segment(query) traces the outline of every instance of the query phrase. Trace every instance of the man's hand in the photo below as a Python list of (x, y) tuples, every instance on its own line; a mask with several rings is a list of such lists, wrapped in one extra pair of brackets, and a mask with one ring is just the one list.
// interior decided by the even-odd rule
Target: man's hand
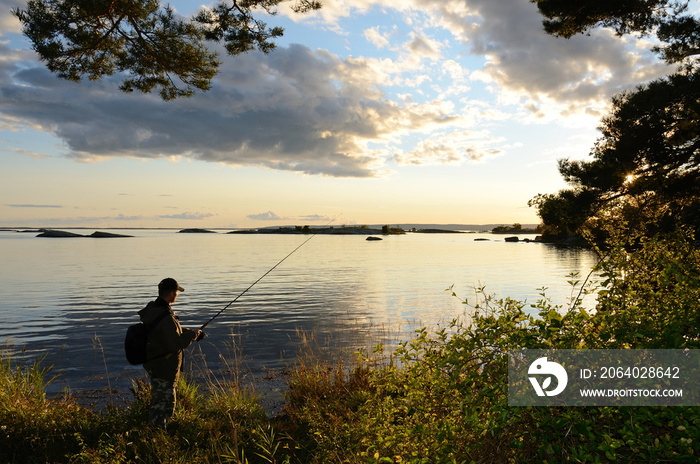
[(195, 341), (198, 342), (205, 338), (206, 335), (204, 331), (200, 330), (197, 330), (196, 332), (196, 336)]

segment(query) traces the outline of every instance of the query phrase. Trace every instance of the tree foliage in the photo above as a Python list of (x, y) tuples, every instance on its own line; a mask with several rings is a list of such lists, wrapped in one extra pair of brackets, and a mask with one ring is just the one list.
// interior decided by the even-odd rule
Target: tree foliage
[(583, 189), (565, 189), (556, 194), (539, 194), (528, 202), (529, 206), (536, 206), (543, 225), (542, 232), (544, 237), (562, 239), (575, 234), (591, 214), (594, 203), (594, 195), (590, 191)]
[(652, 233), (658, 230), (671, 230), (677, 222), (690, 225), (700, 231), (700, 68), (696, 59), (700, 54), (700, 22), (688, 13), (688, 3), (665, 0), (630, 0), (569, 2), (561, 0), (532, 0), (543, 14), (545, 30), (551, 34), (567, 38), (579, 33), (585, 33), (596, 27), (611, 27), (620, 35), (628, 33), (655, 34), (661, 43), (656, 49), (668, 63), (685, 63), (676, 73), (613, 97), (613, 110), (601, 123), (601, 136), (591, 151), (591, 158), (583, 161), (559, 160), (559, 172), (571, 187), (556, 194), (537, 195), (529, 204), (536, 206), (549, 234), (556, 236), (572, 235), (588, 225), (600, 234), (603, 224), (613, 220), (621, 220)]
[(610, 27), (620, 35), (634, 33), (643, 35), (656, 34), (663, 44), (654, 48), (668, 63), (679, 62), (700, 53), (700, 22), (688, 13), (688, 0), (579, 0), (575, 1), (561, 0), (530, 0), (536, 3), (541, 14), (546, 18), (543, 22), (546, 33), (553, 35), (568, 38), (581, 33), (588, 33), (596, 27)]
[(567, 38), (580, 33), (584, 33), (596, 27), (611, 27), (621, 34), (635, 31), (647, 33), (657, 24), (667, 17), (669, 8), (679, 4), (668, 0), (610, 0), (603, 2), (596, 0), (583, 0), (572, 2), (565, 0), (530, 0), (536, 3), (541, 14), (546, 18), (543, 23), (547, 33)]
[[(275, 48), (274, 40), (282, 35), (283, 29), (269, 26), (254, 16), (255, 10), (275, 14), (274, 8), (285, 0), (223, 0), (210, 9), (203, 9), (190, 20), (177, 16), (169, 5), (164, 6), (157, 0), (29, 0), (26, 9), (17, 9), (12, 12), (22, 23), (24, 33), (30, 40), (34, 49), (52, 72), (65, 79), (79, 82), (84, 76), (93, 81), (118, 72), (126, 74), (120, 87), (125, 92), (136, 90), (147, 93), (158, 87), (161, 97), (166, 100), (193, 95), (196, 90), (207, 91), (220, 63), (217, 53), (209, 48), (206, 41), (223, 42), (228, 53), (234, 56), (257, 48), (266, 53)], [(292, 9), (300, 13), (320, 8), (320, 3), (313, 0), (297, 0)]]
[(570, 235), (589, 218), (601, 217), (613, 210), (629, 221), (649, 222), (653, 215), (656, 224), (661, 224), (681, 220), (696, 227), (700, 226), (697, 214), (700, 203), (700, 72), (676, 74), (614, 97), (612, 114), (602, 120), (602, 135), (591, 152), (592, 159), (583, 161), (560, 160), (559, 169), (564, 178), (573, 188), (554, 195), (542, 196), (532, 201), (538, 206), (540, 215), (545, 224), (559, 223)]

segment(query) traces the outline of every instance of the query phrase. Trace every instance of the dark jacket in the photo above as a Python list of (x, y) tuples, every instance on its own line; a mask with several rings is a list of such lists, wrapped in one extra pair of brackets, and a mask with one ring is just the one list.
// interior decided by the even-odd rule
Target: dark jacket
[(170, 314), (164, 317), (149, 333), (147, 347), (147, 356), (150, 360), (143, 364), (150, 377), (159, 378), (174, 382), (178, 377), (183, 358), (183, 350), (193, 343), (196, 337), (196, 331), (181, 327), (169, 304), (160, 297), (150, 303), (138, 313), (142, 322), (148, 324), (157, 318), (164, 310)]

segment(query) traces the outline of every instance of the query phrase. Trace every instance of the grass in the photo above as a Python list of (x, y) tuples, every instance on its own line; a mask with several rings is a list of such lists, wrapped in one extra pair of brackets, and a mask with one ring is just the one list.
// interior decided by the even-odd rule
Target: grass
[[(206, 395), (200, 394), (198, 386), (181, 379), (178, 385), (178, 403), (171, 426), (167, 432), (148, 426), (148, 408), (150, 389), (145, 379), (135, 379), (134, 384), (134, 400), (128, 407), (107, 407), (97, 411), (79, 406), (73, 397), (47, 398), (45, 392), (47, 371), (38, 365), (11, 367), (10, 359), (4, 358), (0, 371), (0, 462), (25, 463), (49, 462), (95, 463), (145, 462), (246, 462), (245, 455), (265, 454), (254, 434), (257, 429), (265, 430), (270, 422), (255, 397), (236, 387), (218, 389)], [(251, 460), (248, 462), (267, 462), (271, 461)]]
[[(14, 359), (9, 349), (0, 350), (0, 462), (15, 463), (132, 463), (254, 463), (311, 462), (310, 442), (289, 418), (286, 410), (271, 419), (253, 390), (243, 385), (245, 376), (237, 341), (233, 340), (226, 357), (222, 356), (228, 380), (223, 380), (208, 370), (204, 361), (196, 371), (199, 384), (182, 377), (177, 386), (177, 407), (166, 432), (149, 426), (148, 417), (150, 386), (146, 378), (134, 378), (132, 386), (132, 400), (118, 407), (110, 396), (97, 407), (84, 407), (79, 399), (68, 393), (52, 397), (45, 392), (52, 381), (50, 368), (43, 366), (41, 360), (27, 362), (23, 356)], [(322, 347), (311, 333), (299, 332), (301, 351), (297, 368), (287, 374), (297, 386), (296, 393), (302, 388), (320, 395), (329, 378), (334, 378), (338, 386), (342, 384), (347, 367), (340, 356), (332, 368), (328, 363), (328, 347)], [(98, 339), (93, 344), (97, 350), (103, 349)]]

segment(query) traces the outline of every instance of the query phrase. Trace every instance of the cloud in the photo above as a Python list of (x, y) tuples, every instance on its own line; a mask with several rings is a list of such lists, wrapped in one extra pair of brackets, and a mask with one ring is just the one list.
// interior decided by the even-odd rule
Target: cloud
[(368, 29), (364, 31), (364, 35), (366, 39), (376, 47), (379, 48), (389, 48), (390, 44), (389, 40), (379, 32), (379, 27)]
[(13, 208), (63, 208), (63, 206), (61, 205), (57, 205), (37, 204), (7, 204), (3, 205), (5, 206)]
[[(77, 84), (56, 79), (28, 50), (13, 50), (7, 41), (0, 44), (0, 128), (15, 130), (28, 127), (56, 135), (67, 149), (66, 156), (88, 163), (114, 157), (191, 159), (234, 166), (251, 166), (315, 175), (342, 177), (378, 177), (390, 174), (389, 161), (410, 164), (450, 164), (483, 159), (503, 153), (500, 140), (490, 135), (487, 123), (509, 119), (526, 123), (555, 119), (569, 125), (575, 114), (602, 115), (614, 93), (665, 73), (668, 69), (648, 52), (604, 30), (566, 40), (545, 35), (536, 5), (523, 0), (326, 0), (322, 10), (303, 17), (324, 27), (341, 27), (338, 21), (380, 8), (405, 22), (388, 33), (382, 28), (364, 29), (364, 37), (385, 55), (340, 57), (328, 51), (295, 44), (279, 47), (269, 55), (253, 52), (225, 59), (210, 92), (174, 102), (162, 102), (156, 95), (126, 94), (116, 91), (121, 76)], [(488, 88), (495, 101), (485, 107), (470, 92), (476, 86)], [(479, 57), (484, 65), (465, 64), (457, 59)], [(7, 11), (0, 13), (0, 24), (10, 24)], [(1, 5), (17, 5), (16, 0), (0, 0)]]
[(329, 222), (333, 219), (332, 218), (326, 215), (313, 214), (311, 215), (303, 215), (298, 217), (299, 220), (301, 220), (309, 222)]
[(27, 2), (22, 0), (0, 0), (0, 7), (8, 13), (4, 14), (0, 15), (0, 30), (6, 33), (21, 33), (21, 24), (18, 19), (9, 13), (12, 9), (26, 9)]
[(80, 216), (42, 217), (35, 217), (27, 222), (27, 219), (5, 219), (5, 223), (15, 223), (32, 224), (38, 227), (106, 227), (115, 226), (115, 223), (119, 223), (139, 221), (148, 221), (155, 218), (143, 216), (127, 216), (123, 214), (119, 214), (115, 216)]
[(200, 220), (215, 216), (214, 214), (210, 213), (200, 213), (184, 212), (184, 213), (169, 215), (162, 215), (157, 218), (164, 219), (174, 219), (195, 220)]
[(155, 96), (121, 94), (116, 91), (116, 78), (77, 84), (59, 80), (41, 66), (18, 66), (0, 75), (0, 89), (4, 97), (0, 103), (0, 113), (25, 121), (60, 138), (70, 150), (69, 156), (77, 160), (91, 162), (111, 157), (157, 158), (179, 156), (236, 166), (257, 166), (303, 173), (345, 177), (374, 177), (386, 174), (385, 164), (391, 152), (381, 146), (369, 148), (370, 144), (443, 121), (445, 114), (432, 112), (432, 104), (404, 107), (386, 98), (377, 83), (385, 72), (372, 60), (350, 58), (343, 60), (323, 50), (312, 50), (299, 44), (269, 54), (251, 53), (226, 61), (211, 91), (194, 98), (172, 102), (162, 102)]
[(295, 217), (282, 217), (275, 213), (271, 211), (266, 212), (257, 214), (252, 214), (247, 216), (248, 219), (256, 220), (261, 221), (268, 221), (289, 220), (293, 221), (314, 222), (323, 222), (328, 223), (333, 219), (326, 215), (317, 214), (303, 215)]
[[(491, 92), (522, 100), (535, 111), (556, 111), (567, 117), (573, 112), (590, 112), (593, 104), (596, 117), (606, 110), (612, 95), (668, 73), (671, 68), (658, 60), (649, 50), (652, 46), (640, 46), (640, 39), (620, 38), (609, 30), (594, 30), (589, 36), (579, 35), (567, 40), (547, 35), (542, 26), (543, 19), (534, 3), (520, 0), (406, 0), (399, 2), (391, 0), (325, 0), (323, 9), (316, 15), (323, 15), (326, 22), (337, 22), (366, 11), (373, 4), (398, 13), (405, 19), (405, 25), (414, 29), (413, 40), (406, 45), (413, 50), (435, 56), (442, 48), (436, 40), (427, 40), (422, 31), (427, 28), (442, 28), (471, 55), (485, 57), (486, 61), (484, 68), (475, 72), (474, 77), (492, 82)], [(375, 30), (367, 39), (380, 40), (381, 35)]]
[(399, 164), (421, 165), (440, 164), (460, 164), (465, 161), (476, 162), (484, 161), (489, 158), (504, 154), (503, 150), (493, 147), (489, 147), (489, 144), (496, 144), (504, 141), (497, 139), (488, 140), (488, 135), (475, 131), (462, 131), (433, 135), (419, 142), (414, 150), (406, 154), (402, 153), (397, 154), (395, 161)]
[(142, 220), (145, 218), (142, 216), (127, 216), (121, 213), (114, 217), (102, 218), (99, 219), (106, 220), (129, 221), (133, 221)]
[(267, 211), (267, 212), (256, 214), (252, 214), (247, 216), (247, 218), (255, 220), (268, 221), (281, 220), (282, 218), (275, 213), (271, 211)]
[(439, 42), (423, 35), (416, 34), (412, 34), (413, 36), (411, 41), (407, 44), (407, 48), (410, 52), (412, 54), (432, 59), (437, 59), (441, 56), (440, 50), (443, 46)]
[[(9, 150), (20, 155), (25, 156), (31, 157), (37, 159), (44, 159), (50, 157), (47, 155), (38, 153), (10, 146)], [(10, 145), (6, 142), (1, 142), (0, 140), (0, 144), (5, 145)]]
[(471, 54), (487, 57), (487, 62), (483, 71), (501, 88), (530, 98), (539, 96), (542, 102), (549, 101), (579, 105), (582, 112), (589, 103), (607, 103), (612, 95), (639, 83), (668, 73), (669, 69), (647, 50), (635, 48), (635, 40), (626, 40), (617, 36), (610, 30), (593, 30), (590, 36), (579, 35), (567, 40), (548, 35), (543, 31), (542, 18), (534, 3), (517, 0), (427, 0), (443, 25), (456, 37), (460, 37)]

